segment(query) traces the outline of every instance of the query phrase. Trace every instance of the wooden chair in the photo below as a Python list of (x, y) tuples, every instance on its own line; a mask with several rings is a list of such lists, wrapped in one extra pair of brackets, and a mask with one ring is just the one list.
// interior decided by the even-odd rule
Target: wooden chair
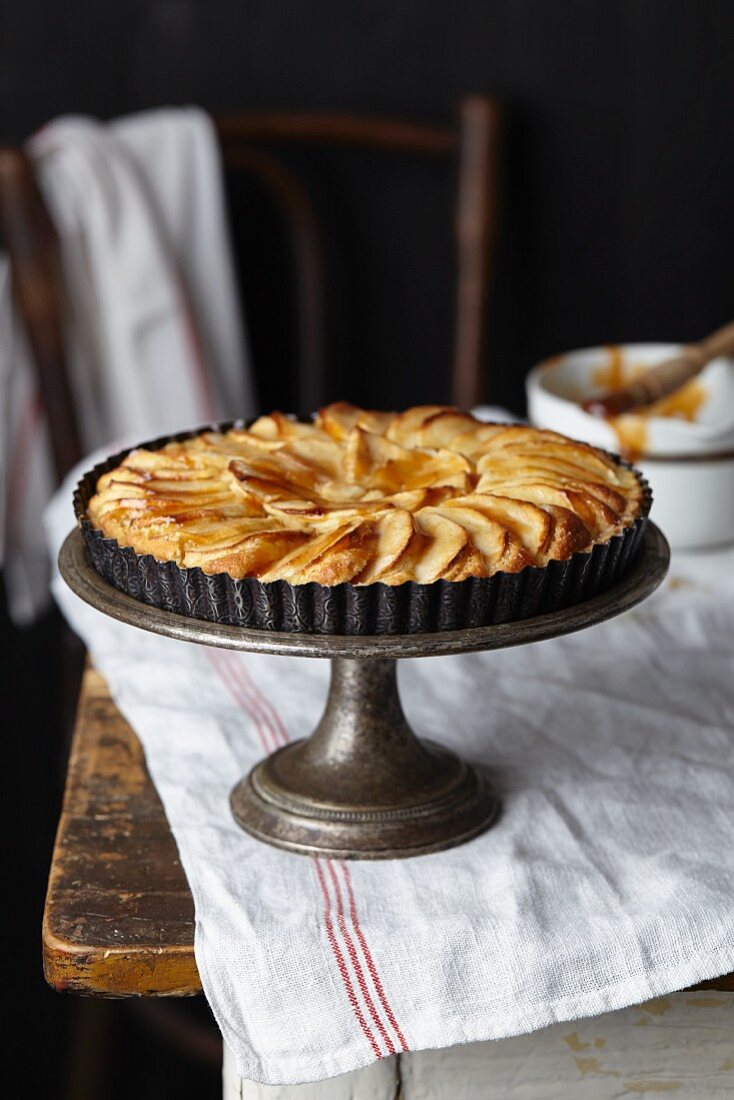
[[(442, 127), (378, 117), (301, 113), (244, 113), (216, 119), (226, 170), (244, 173), (258, 182), (287, 226), (292, 243), (296, 289), (299, 359), (297, 408), (315, 409), (324, 399), (324, 277), (320, 227), (306, 189), (289, 166), (272, 152), (273, 147), (360, 148), (377, 154), (442, 159), (457, 166), (457, 189), (455, 211), (456, 260), (455, 329), (451, 384), (452, 403), (468, 408), (481, 399), (487, 304), (496, 231), (501, 112), (494, 100), (476, 96), (461, 101), (456, 125)], [(21, 149), (0, 149), (0, 243), (9, 255), (15, 296), (28, 333), (44, 406), (49, 410), (54, 459), (59, 479), (83, 456), (69, 383), (63, 336), (63, 289), (56, 234), (34, 177), (32, 165)]]

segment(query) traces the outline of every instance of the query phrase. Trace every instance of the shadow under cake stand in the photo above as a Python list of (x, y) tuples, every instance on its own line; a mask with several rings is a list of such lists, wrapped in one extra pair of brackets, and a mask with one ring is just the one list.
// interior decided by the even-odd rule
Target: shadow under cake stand
[(234, 650), (331, 659), (331, 682), (325, 711), (312, 736), (279, 749), (256, 765), (233, 789), (230, 801), (234, 817), (245, 830), (264, 841), (303, 854), (358, 859), (398, 858), (439, 851), (463, 843), (487, 829), (499, 814), (499, 801), (482, 771), (438, 744), (417, 737), (405, 718), (398, 692), (396, 663), (399, 658), (439, 656), (522, 645), (581, 630), (616, 616), (641, 602), (659, 586), (669, 566), (669, 547), (657, 526), (648, 522), (637, 557), (621, 581), (595, 597), (571, 607), (522, 620), (463, 630), (405, 635), (354, 636), (272, 632), (204, 621), (154, 608), (117, 590), (96, 571), (87, 555), (81, 531), (75, 530), (67, 538), (58, 557), (61, 574), (71, 589), (89, 605), (119, 621), (172, 638)]

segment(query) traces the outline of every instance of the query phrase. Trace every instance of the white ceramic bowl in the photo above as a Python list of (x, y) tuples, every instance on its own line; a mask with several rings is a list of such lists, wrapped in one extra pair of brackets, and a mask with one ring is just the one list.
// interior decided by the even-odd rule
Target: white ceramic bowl
[[(711, 547), (734, 541), (734, 361), (725, 358), (712, 361), (700, 376), (701, 400), (693, 422), (669, 417), (646, 417), (640, 432), (623, 433), (622, 440), (610, 424), (583, 411), (579, 403), (587, 397), (608, 388), (612, 350), (606, 346), (569, 352), (540, 363), (529, 374), (526, 383), (529, 420), (536, 426), (551, 429), (619, 453), (623, 442), (635, 441), (640, 451), (630, 456), (651, 484), (654, 498), (652, 515), (674, 547), (688, 549)], [(663, 344), (638, 344), (619, 347), (622, 378), (675, 354), (681, 345)]]

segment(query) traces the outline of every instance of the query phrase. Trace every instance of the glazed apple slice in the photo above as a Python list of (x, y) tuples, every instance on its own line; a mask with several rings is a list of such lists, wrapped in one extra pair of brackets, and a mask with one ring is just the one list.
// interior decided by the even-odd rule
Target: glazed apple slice
[(467, 487), (471, 468), (469, 462), (462, 456), (450, 450), (442, 449), (433, 451), (409, 449), (381, 436), (354, 428), (347, 441), (344, 466), (346, 478), (350, 481), (387, 494), (436, 486)]
[(448, 412), (454, 413), (457, 411), (446, 406), (434, 405), (421, 405), (412, 407), (396, 415), (388, 429), (387, 435), (390, 440), (410, 446), (414, 446), (418, 435), (424, 427), (428, 425), (432, 419)]
[(359, 408), (346, 402), (337, 402), (319, 410), (315, 420), (315, 426), (332, 438), (340, 442), (346, 439), (355, 427), (377, 434), (384, 434), (394, 419), (396, 414), (388, 412), (374, 412)]
[(407, 511), (392, 509), (379, 517), (374, 524), (369, 565), (357, 576), (357, 583), (362, 584), (372, 583), (380, 580), (396, 567), (409, 545), (414, 533), (414, 527), (412, 517)]
[(585, 492), (562, 488), (549, 482), (518, 479), (508, 490), (508, 494), (517, 499), (529, 501), (543, 507), (551, 505), (565, 509), (578, 517), (594, 538), (601, 532), (617, 525), (618, 517), (598, 499)]
[(186, 566), (199, 566), (204, 572), (211, 573), (224, 572), (236, 579), (240, 579), (251, 576), (256, 577), (307, 540), (307, 536), (304, 532), (278, 530), (251, 534), (227, 547), (200, 549), (188, 549), (183, 556)]
[(547, 512), (531, 502), (482, 493), (476, 493), (449, 501), (444, 506), (449, 509), (466, 505), (514, 533), (522, 544), (523, 548), (537, 561), (543, 554), (548, 544), (552, 530), (552, 520)]
[(466, 529), (450, 518), (437, 511), (423, 508), (415, 517), (416, 527), (427, 538), (415, 565), (415, 580), (423, 584), (431, 583), (443, 575), (445, 571), (469, 543), (469, 535)]
[[(314, 572), (318, 562), (339, 543), (354, 532), (361, 524), (361, 519), (353, 519), (346, 523), (335, 524), (332, 528), (320, 534), (313, 534), (308, 537), (305, 543), (278, 561), (275, 569), (261, 574), (260, 579), (266, 582), (277, 579), (282, 579), (294, 584), (306, 583), (311, 578), (308, 574)], [(363, 559), (360, 568), (364, 567), (365, 562)]]
[(455, 451), (454, 442), (455, 438), (477, 427), (479, 422), (471, 415), (452, 408), (443, 408), (427, 414), (412, 434), (411, 443), (424, 448), (449, 448)]

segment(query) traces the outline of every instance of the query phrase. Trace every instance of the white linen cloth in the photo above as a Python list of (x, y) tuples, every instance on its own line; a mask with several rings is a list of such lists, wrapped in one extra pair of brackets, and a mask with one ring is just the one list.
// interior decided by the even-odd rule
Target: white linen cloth
[[(301, 1083), (343, 1073), (392, 1053), (504, 1037), (641, 1002), (734, 969), (734, 554), (734, 549), (700, 556), (676, 556), (664, 589), (625, 616), (575, 635), (503, 652), (404, 661), (399, 674), (405, 711), (417, 730), (494, 769), (503, 815), (486, 834), (452, 851), (401, 861), (347, 863), (288, 854), (250, 839), (231, 818), (227, 800), (231, 787), (265, 752), (312, 729), (325, 701), (328, 671), (325, 661), (229, 653), (156, 637), (107, 619), (80, 602), (56, 577), (55, 595), (70, 622), (85, 639), (121, 710), (140, 736), (191, 886), (196, 910), (196, 956), (205, 994), (243, 1077), (269, 1083)], [(47, 513), (51, 540), (57, 546), (72, 526), (69, 482)]]
[[(87, 117), (65, 116), (42, 129), (26, 144), (60, 239), (64, 284), (68, 299), (66, 332), (72, 388), (86, 451), (121, 438), (141, 440), (219, 418), (252, 415), (254, 402), (226, 224), (218, 146), (210, 118), (198, 108), (180, 108), (146, 112), (106, 124)], [(49, 572), (46, 547), (38, 519), (54, 485), (45, 419), (21, 324), (13, 316), (7, 258), (0, 255), (0, 521), (0, 563), (4, 566), (11, 610), (18, 623), (30, 621), (47, 600)]]

